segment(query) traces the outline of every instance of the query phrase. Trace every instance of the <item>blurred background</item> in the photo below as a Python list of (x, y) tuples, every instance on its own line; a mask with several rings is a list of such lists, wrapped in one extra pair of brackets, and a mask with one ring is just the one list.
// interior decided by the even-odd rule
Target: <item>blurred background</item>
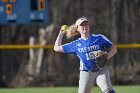
[[(34, 87), (38, 86), (42, 87), (51, 86), (78, 86), (79, 72), (79, 59), (74, 55), (69, 55), (57, 53), (53, 50), (53, 46), (60, 29), (61, 25), (65, 24), (70, 25), (74, 24), (77, 19), (82, 16), (86, 16), (89, 21), (90, 25), (91, 33), (98, 34), (103, 34), (109, 38), (114, 44), (118, 45), (118, 52), (110, 61), (109, 65), (108, 65), (112, 82), (115, 85), (140, 85), (140, 49), (139, 45), (140, 41), (140, 0), (0, 0), (0, 87), (27, 87), (29, 86)], [(65, 36), (62, 43), (66, 43), (78, 38), (80, 36), (76, 36), (68, 40)], [(119, 45), (123, 44), (125, 46), (119, 46)]]

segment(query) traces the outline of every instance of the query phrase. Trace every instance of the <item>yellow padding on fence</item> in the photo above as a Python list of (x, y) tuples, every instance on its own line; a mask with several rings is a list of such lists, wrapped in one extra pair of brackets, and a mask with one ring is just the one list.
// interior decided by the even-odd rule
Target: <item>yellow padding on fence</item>
[[(34, 48), (35, 49), (42, 48), (49, 49), (53, 49), (54, 45), (43, 45), (45, 46), (39, 45), (32, 45), (34, 46), (26, 45), (0, 45), (0, 50), (11, 49), (21, 49), (19, 50), (25, 49)], [(116, 44), (116, 47), (119, 48), (140, 48), (140, 44)]]
[(119, 48), (140, 48), (140, 44), (116, 44), (116, 47)]
[(39, 45), (32, 45), (34, 46), (26, 45), (0, 45), (0, 49), (24, 49), (35, 48), (33, 49), (42, 48), (49, 49), (53, 49), (54, 46), (52, 45), (43, 45), (45, 46)]

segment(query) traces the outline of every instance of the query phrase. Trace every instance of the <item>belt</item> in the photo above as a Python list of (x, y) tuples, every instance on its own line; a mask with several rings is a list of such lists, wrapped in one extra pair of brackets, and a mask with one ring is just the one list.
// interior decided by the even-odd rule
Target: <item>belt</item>
[(101, 70), (98, 68), (97, 69), (93, 69), (87, 70), (83, 70), (81, 71), (92, 72), (97, 72)]

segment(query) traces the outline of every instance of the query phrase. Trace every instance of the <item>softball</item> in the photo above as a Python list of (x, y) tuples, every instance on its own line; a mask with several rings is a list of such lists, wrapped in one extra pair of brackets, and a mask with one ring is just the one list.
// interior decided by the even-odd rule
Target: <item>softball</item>
[(62, 25), (61, 28), (62, 33), (64, 30), (64, 32), (70, 27), (67, 25)]

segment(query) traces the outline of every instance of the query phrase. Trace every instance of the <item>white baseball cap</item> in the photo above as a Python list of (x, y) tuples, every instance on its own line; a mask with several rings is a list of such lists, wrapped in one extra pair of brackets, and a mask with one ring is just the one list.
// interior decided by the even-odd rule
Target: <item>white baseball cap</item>
[(82, 22), (87, 21), (89, 21), (85, 18), (87, 17), (82, 17), (78, 19), (75, 24), (77, 26), (79, 26)]

